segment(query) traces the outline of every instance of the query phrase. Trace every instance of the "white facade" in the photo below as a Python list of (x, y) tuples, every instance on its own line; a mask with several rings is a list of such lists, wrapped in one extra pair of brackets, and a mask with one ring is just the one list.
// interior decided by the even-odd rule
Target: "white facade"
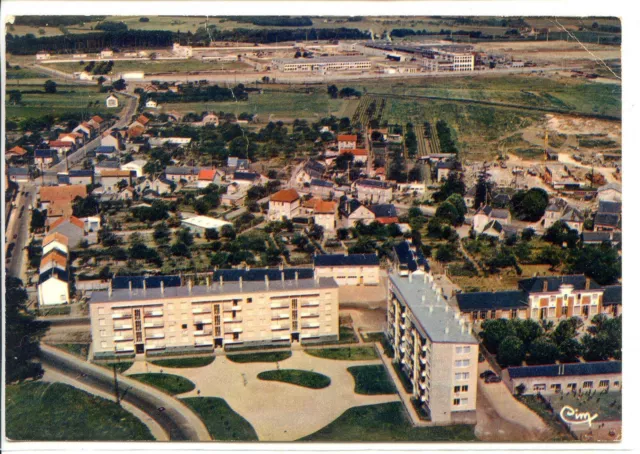
[(39, 304), (42, 306), (46, 306), (66, 304), (70, 303), (69, 292), (69, 286), (67, 282), (54, 276), (52, 276), (47, 280), (39, 284), (38, 289)]

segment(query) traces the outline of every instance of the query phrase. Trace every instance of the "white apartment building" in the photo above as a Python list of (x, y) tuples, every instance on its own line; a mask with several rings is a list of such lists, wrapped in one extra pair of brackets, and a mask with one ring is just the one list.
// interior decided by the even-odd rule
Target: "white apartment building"
[(237, 281), (225, 281), (221, 276), (218, 282), (209, 282), (205, 285), (171, 287), (147, 288), (143, 280), (143, 288), (113, 289), (93, 292), (89, 301), (93, 347), (97, 359), (121, 354), (142, 354), (149, 352), (210, 351), (214, 349), (266, 345), (289, 345), (293, 343), (311, 343), (337, 340), (339, 335), (338, 286), (333, 278), (313, 278), (299, 279), (296, 271), (294, 279), (285, 279), (285, 273), (280, 271), (281, 279), (270, 279), (266, 272), (263, 281), (243, 281), (242, 274)]
[(329, 57), (303, 58), (276, 58), (272, 60), (272, 65), (281, 72), (301, 72), (324, 71), (364, 70), (371, 69), (371, 63), (367, 58), (360, 56), (331, 56)]
[(378, 285), (380, 282), (379, 276), (380, 272), (380, 261), (376, 254), (325, 254), (314, 256), (314, 269), (317, 276), (331, 278), (335, 279), (339, 286)]
[(444, 71), (465, 72), (469, 72), (474, 70), (474, 55), (470, 53), (446, 52), (441, 51), (432, 53), (431, 58), (426, 58), (423, 60), (423, 64), (429, 71), (440, 72)]
[(387, 334), (394, 351), (394, 361), (399, 362), (402, 370), (411, 382), (413, 397), (420, 402), (434, 423), (475, 423), (476, 415), (478, 341), (471, 332), (471, 328), (455, 310), (443, 299), (441, 289), (435, 286), (431, 273), (410, 274), (404, 278), (392, 270), (389, 274), (389, 289), (387, 307)]

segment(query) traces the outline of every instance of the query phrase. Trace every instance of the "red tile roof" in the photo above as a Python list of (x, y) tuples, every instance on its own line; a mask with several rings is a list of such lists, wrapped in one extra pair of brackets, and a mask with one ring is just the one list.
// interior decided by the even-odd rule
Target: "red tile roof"
[(314, 214), (335, 214), (336, 210), (336, 202), (332, 201), (328, 201), (318, 200), (315, 204), (314, 210)]
[(357, 135), (339, 135), (336, 139), (340, 142), (356, 142), (357, 140)]
[(67, 217), (62, 217), (54, 222), (49, 226), (49, 229), (52, 230), (56, 228), (62, 224), (66, 222), (69, 222), (78, 227), (84, 230), (84, 222), (82, 221), (78, 218), (74, 216), (71, 216)]
[(97, 123), (102, 123), (104, 121), (100, 116), (96, 115), (92, 117), (92, 120)]
[(44, 238), (43, 243), (43, 247), (55, 241), (56, 241), (66, 246), (68, 246), (68, 238), (64, 235), (58, 232), (54, 232), (54, 233), (49, 234)]
[(150, 120), (149, 118), (143, 115), (141, 115), (135, 120), (138, 122), (143, 125), (146, 125)]
[(50, 263), (54, 263), (65, 269), (67, 268), (67, 258), (62, 254), (56, 250), (52, 250), (47, 253), (41, 260), (40, 264), (40, 268), (41, 268)]
[(49, 141), (48, 144), (50, 148), (65, 147), (70, 147), (70, 142), (57, 140), (52, 140), (54, 141)]
[(364, 149), (345, 149), (341, 150), (341, 154), (344, 154), (349, 153), (355, 156), (368, 156), (368, 150)]
[(199, 180), (203, 180), (212, 181), (215, 177), (216, 173), (216, 169), (202, 169), (199, 171), (198, 178)]
[(118, 177), (127, 178), (131, 177), (131, 171), (125, 170), (102, 170), (100, 173), (101, 177)]
[(27, 150), (19, 146), (16, 146), (6, 152), (9, 154), (14, 154), (22, 156), (23, 155), (27, 153)]
[(77, 197), (85, 198), (87, 195), (86, 185), (68, 185), (66, 186), (46, 186), (40, 187), (40, 201), (48, 203), (47, 212), (47, 217), (70, 216), (72, 213), (72, 202)]
[(270, 201), (276, 202), (291, 203), (301, 198), (295, 189), (286, 189), (278, 192), (271, 196)]

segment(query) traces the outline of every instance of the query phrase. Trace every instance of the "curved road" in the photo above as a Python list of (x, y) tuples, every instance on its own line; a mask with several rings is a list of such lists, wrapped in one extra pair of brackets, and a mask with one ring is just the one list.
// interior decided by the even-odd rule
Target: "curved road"
[[(118, 381), (121, 399), (137, 407), (153, 419), (168, 433), (171, 440), (200, 441), (210, 441), (211, 437), (202, 421), (195, 415), (191, 409), (177, 399), (144, 384), (118, 374)], [(73, 377), (80, 376), (87, 384), (106, 392), (113, 393), (115, 389), (112, 372), (105, 368), (91, 364), (63, 351), (45, 344), (41, 344), (41, 360), (48, 367)]]

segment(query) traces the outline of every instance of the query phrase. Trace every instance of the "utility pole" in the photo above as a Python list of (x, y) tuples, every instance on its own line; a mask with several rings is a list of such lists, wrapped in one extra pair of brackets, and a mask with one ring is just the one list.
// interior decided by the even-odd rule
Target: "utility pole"
[(116, 400), (118, 405), (120, 405), (120, 398), (118, 382), (116, 369), (116, 365), (114, 364), (113, 366), (114, 386)]

